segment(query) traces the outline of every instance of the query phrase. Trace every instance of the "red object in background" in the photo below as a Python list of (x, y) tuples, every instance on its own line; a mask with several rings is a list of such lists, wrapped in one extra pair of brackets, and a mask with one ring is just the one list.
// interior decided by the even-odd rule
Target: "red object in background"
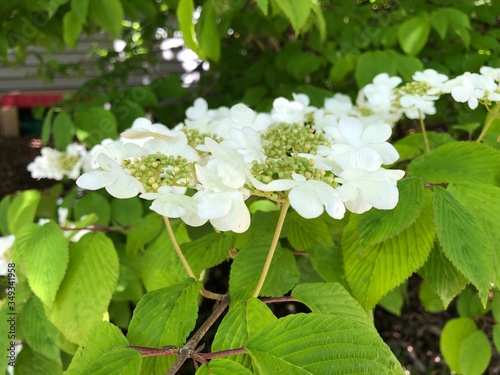
[(48, 106), (52, 104), (56, 103), (62, 100), (63, 96), (62, 94), (54, 93), (9, 93), (2, 96), (0, 100), (0, 106), (4, 107), (27, 108), (31, 108), (37, 106)]

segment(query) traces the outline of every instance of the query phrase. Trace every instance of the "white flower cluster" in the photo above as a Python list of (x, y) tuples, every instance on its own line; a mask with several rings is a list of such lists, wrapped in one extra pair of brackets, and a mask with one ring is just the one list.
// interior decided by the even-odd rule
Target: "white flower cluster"
[(81, 175), (81, 169), (90, 170), (88, 153), (84, 146), (80, 144), (69, 144), (64, 152), (48, 147), (41, 148), (41, 156), (37, 156), (33, 162), (29, 164), (27, 168), (29, 172), (31, 172), (32, 177), (37, 179), (46, 178), (60, 181), (65, 177), (75, 180)]
[(115, 141), (108, 140), (92, 149), (92, 170), (78, 178), (77, 185), (83, 188), (93, 190), (104, 188), (115, 198), (129, 198), (137, 195), (152, 202), (151, 209), (170, 218), (180, 218), (190, 226), (199, 226), (208, 221), (220, 231), (246, 232), (250, 224), (250, 215), (246, 202), (250, 198), (263, 198), (278, 202), (289, 201), (291, 206), (304, 218), (316, 218), (325, 211), (333, 218), (341, 219), (347, 209), (360, 214), (374, 207), (380, 209), (393, 209), (398, 201), (397, 181), (403, 177), (404, 171), (384, 169), (381, 165), (394, 163), (400, 157), (394, 147), (387, 142), (391, 134), (391, 125), (379, 121), (366, 125), (356, 117), (347, 116), (353, 107), (346, 97), (338, 95), (326, 100), (323, 108), (315, 108), (309, 105), (309, 98), (303, 94), (294, 94), (293, 99), (277, 98), (270, 113), (258, 113), (241, 103), (228, 108), (209, 109), (206, 101), (200, 98), (186, 111), (186, 120), (172, 130), (161, 124), (153, 124), (145, 118), (140, 118)]

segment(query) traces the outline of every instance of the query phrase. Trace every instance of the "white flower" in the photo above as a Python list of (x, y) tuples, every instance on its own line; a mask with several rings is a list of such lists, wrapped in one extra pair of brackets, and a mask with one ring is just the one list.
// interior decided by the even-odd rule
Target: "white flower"
[(129, 174), (129, 171), (124, 169), (107, 155), (102, 153), (97, 156), (96, 161), (103, 170), (95, 170), (84, 174), (78, 178), (76, 182), (79, 187), (90, 190), (97, 190), (104, 187), (109, 194), (115, 197), (124, 199), (133, 197), (140, 193), (146, 192), (143, 185), (136, 179)]
[(323, 109), (319, 109), (313, 113), (313, 126), (315, 130), (324, 133), (330, 140), (334, 140), (336, 135), (338, 132), (338, 116), (331, 114)]
[(298, 102), (303, 106), (305, 115), (306, 114), (315, 111), (317, 108), (310, 106), (310, 99), (307, 94), (299, 93), (292, 93), (293, 101)]
[(494, 81), (499, 82), (500, 82), (500, 68), (494, 68), (486, 66), (484, 66), (480, 68), (480, 73), (485, 76), (491, 77)]
[(186, 188), (166, 186), (163, 186), (159, 188), (157, 193), (144, 193), (140, 195), (141, 198), (154, 201), (150, 207), (150, 209), (164, 216), (171, 218), (180, 218), (187, 224), (195, 227), (203, 225), (207, 220), (199, 217), (197, 210), (197, 201), (193, 198), (185, 195)]
[(403, 80), (398, 76), (391, 77), (386, 73), (381, 73), (374, 77), (373, 82), (362, 88), (361, 91), (367, 99), (370, 106), (375, 113), (380, 112), (386, 112), (390, 110), (395, 97), (394, 90)]
[(299, 102), (295, 101), (290, 101), (285, 98), (281, 97), (273, 100), (273, 109), (271, 113), (271, 116), (274, 123), (286, 123), (291, 124), (298, 123), (300, 124), (304, 122), (305, 118), (305, 109), (303, 105)]
[(298, 174), (292, 174), (292, 180), (276, 180), (269, 183), (264, 186), (258, 187), (264, 191), (285, 191), (290, 190), (288, 197), (291, 206), (296, 210), (298, 214), (307, 219), (315, 218), (321, 215), (325, 210), (332, 218), (339, 219), (343, 218), (345, 211), (345, 207), (336, 191), (329, 185), (322, 181), (308, 180), (303, 176)]
[(11, 249), (13, 245), (15, 240), (15, 236), (13, 235), (9, 235), (4, 237), (0, 237), (0, 276), (6, 276), (8, 273), (8, 264), (12, 261), (6, 257), (8, 256), (6, 255), (10, 254), (10, 249)]
[(397, 204), (399, 197), (399, 193), (397, 187), (397, 181), (404, 176), (404, 171), (400, 170), (387, 170), (382, 168), (375, 171), (370, 171), (359, 168), (354, 168), (343, 171), (336, 179), (341, 185), (335, 189), (349, 211), (360, 214), (374, 207), (380, 209), (386, 210), (393, 209)]
[(144, 148), (148, 154), (154, 154), (158, 152), (164, 155), (171, 156), (180, 157), (184, 158), (189, 162), (194, 162), (200, 160), (200, 156), (198, 152), (192, 147), (188, 145), (187, 135), (179, 130), (172, 133), (179, 133), (174, 142), (162, 139), (156, 139), (153, 141), (149, 141), (144, 144)]
[(412, 77), (414, 81), (427, 83), (431, 88), (427, 92), (428, 95), (433, 95), (438, 94), (441, 90), (442, 85), (447, 81), (448, 81), (448, 77), (446, 75), (439, 73), (433, 69), (426, 69), (421, 72), (415, 72)]
[(244, 104), (240, 103), (233, 106), (229, 111), (229, 117), (222, 119), (214, 126), (210, 128), (211, 132), (222, 138), (226, 138), (228, 136), (228, 132), (232, 129), (242, 129), (245, 127), (251, 128), (258, 132), (266, 130), (271, 125), (271, 118), (269, 114), (260, 113), (260, 115)]
[(192, 197), (198, 201), (198, 213), (201, 218), (209, 219), (212, 225), (219, 230), (224, 231), (230, 230), (237, 233), (245, 232), (250, 227), (250, 214), (244, 201), (250, 196), (250, 192), (246, 189), (241, 187), (237, 188), (228, 187), (221, 179), (217, 170), (217, 165), (209, 163), (205, 168), (195, 164), (197, 176), (200, 183), (198, 192)]
[(215, 111), (208, 109), (208, 104), (204, 98), (198, 98), (194, 101), (193, 105), (186, 110), (186, 116), (185, 125), (190, 129), (197, 129), (204, 133), (209, 132), (208, 127), (211, 122), (215, 119), (216, 115)]
[(470, 108), (473, 109), (477, 108), (480, 100), (486, 100), (496, 101), (500, 100), (500, 95), (495, 91), (499, 88), (492, 77), (481, 75), (474, 73), (467, 72), (460, 76), (459, 76), (454, 79), (447, 82), (444, 86), (443, 91), (446, 92), (450, 92), (454, 100), (461, 103), (467, 103)]
[(425, 95), (413, 95), (404, 93), (400, 99), (399, 102), (404, 112), (405, 116), (411, 119), (419, 119), (421, 114), (423, 119), (428, 115), (433, 115), (436, 113), (435, 102), (438, 98), (437, 96)]
[(94, 146), (91, 151), (91, 162), (92, 168), (97, 169), (99, 166), (96, 159), (99, 154), (105, 154), (119, 164), (124, 160), (134, 157), (148, 156), (148, 152), (142, 147), (134, 143), (125, 143), (121, 140), (114, 141), (110, 139), (106, 139), (101, 142), (101, 144)]
[(371, 170), (376, 170), (383, 164), (392, 164), (400, 157), (394, 146), (387, 142), (392, 132), (391, 127), (387, 124), (375, 124), (364, 128), (363, 124), (357, 119), (353, 117), (344, 117), (339, 122), (339, 135), (336, 140), (336, 142), (332, 147), (329, 157), (339, 165), (342, 169), (361, 168)]
[(220, 144), (221, 146), (229, 148), (236, 151), (242, 155), (245, 163), (251, 163), (255, 160), (259, 162), (264, 162), (266, 158), (263, 150), (259, 133), (253, 129), (248, 127), (244, 127), (240, 130), (235, 128), (229, 130), (226, 138)]
[(63, 152), (47, 147), (42, 148), (41, 152), (41, 156), (37, 156), (33, 162), (29, 164), (27, 168), (31, 173), (32, 177), (37, 179), (44, 178), (54, 179), (59, 181), (66, 177), (72, 179), (76, 179), (81, 174), (81, 170), (84, 164), (87, 163), (87, 152), (84, 146), (75, 144), (69, 144), (64, 152)]
[(348, 115), (353, 108), (353, 104), (351, 99), (348, 95), (337, 93), (331, 98), (324, 99), (324, 108), (329, 112), (338, 118), (344, 117)]
[(186, 135), (182, 132), (178, 131), (174, 131), (162, 124), (157, 123), (153, 124), (148, 118), (139, 118), (134, 121), (131, 128), (130, 128), (121, 133), (121, 138), (123, 138), (129, 143), (134, 143), (144, 147), (147, 143), (151, 146), (158, 142), (181, 143), (185, 142)]

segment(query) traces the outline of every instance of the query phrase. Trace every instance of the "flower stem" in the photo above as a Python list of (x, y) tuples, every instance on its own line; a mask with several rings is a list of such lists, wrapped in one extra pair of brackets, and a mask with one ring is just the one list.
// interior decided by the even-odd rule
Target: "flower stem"
[(189, 265), (184, 255), (181, 250), (179, 245), (177, 241), (171, 225), (170, 221), (168, 217), (164, 216), (164, 220), (168, 233), (173, 245), (176, 252), (180, 260), (188, 274), (191, 278), (197, 279)]
[(268, 273), (279, 239), (281, 233), (288, 209), (290, 206), (290, 202), (287, 200), (283, 205), (276, 228), (267, 257), (261, 274), (256, 287), (252, 296), (257, 298), (262, 288)]
[(476, 141), (477, 143), (481, 142), (484, 137), (489, 129), (494, 120), (498, 118), (498, 113), (500, 109), (500, 105), (498, 104), (497, 104), (494, 109), (493, 111), (489, 112), (490, 116), (485, 123), (485, 124), (481, 132)]
[(428, 139), (426, 130), (425, 123), (423, 120), (422, 114), (420, 110), (418, 110), (419, 116), (419, 120), (425, 145), (426, 151), (429, 152), (430, 150), (429, 140)]

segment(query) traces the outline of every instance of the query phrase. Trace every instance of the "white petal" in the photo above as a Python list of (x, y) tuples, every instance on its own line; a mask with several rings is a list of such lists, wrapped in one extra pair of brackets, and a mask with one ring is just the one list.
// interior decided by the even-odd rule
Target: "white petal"
[(106, 191), (111, 195), (117, 198), (124, 199), (131, 198), (144, 191), (142, 184), (134, 178), (125, 174), (121, 175), (123, 176), (118, 176), (118, 179), (112, 184), (105, 187)]
[(118, 179), (118, 175), (112, 174), (106, 171), (94, 171), (83, 174), (79, 177), (76, 182), (79, 187), (89, 190), (97, 190), (104, 187), (112, 184)]
[(307, 188), (307, 184), (301, 184), (291, 190), (288, 196), (291, 205), (297, 212), (301, 216), (307, 219), (315, 218), (321, 215), (324, 211), (324, 206), (320, 200), (311, 190)]
[(196, 194), (195, 197), (199, 200), (198, 207), (198, 213), (201, 218), (210, 219), (219, 218), (224, 216), (228, 213), (231, 208), (231, 199), (230, 192), (219, 192), (215, 193), (209, 192), (208, 193)]

